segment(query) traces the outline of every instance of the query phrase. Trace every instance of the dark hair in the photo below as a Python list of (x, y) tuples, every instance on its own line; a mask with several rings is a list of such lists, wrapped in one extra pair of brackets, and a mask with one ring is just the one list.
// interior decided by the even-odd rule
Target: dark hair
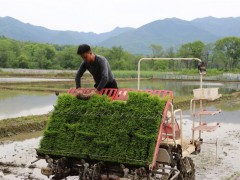
[(77, 52), (78, 55), (81, 55), (87, 52), (91, 51), (91, 49), (89, 45), (85, 44), (80, 44), (82, 45), (79, 45)]

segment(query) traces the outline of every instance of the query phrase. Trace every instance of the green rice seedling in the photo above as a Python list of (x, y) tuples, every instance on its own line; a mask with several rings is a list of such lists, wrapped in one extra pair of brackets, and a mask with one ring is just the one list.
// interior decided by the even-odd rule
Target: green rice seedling
[(75, 97), (68, 94), (64, 94), (60, 95), (49, 121), (40, 144), (39, 152), (50, 155), (56, 155), (67, 156), (77, 158), (89, 158), (95, 161), (103, 161), (115, 163), (121, 163), (134, 165), (145, 166), (151, 162), (153, 155), (157, 136), (162, 117), (162, 114), (166, 103), (166, 99), (161, 99), (157, 96), (152, 96), (148, 93), (144, 92), (128, 92), (128, 101), (113, 101), (107, 96), (94, 95), (88, 100), (80, 100)]

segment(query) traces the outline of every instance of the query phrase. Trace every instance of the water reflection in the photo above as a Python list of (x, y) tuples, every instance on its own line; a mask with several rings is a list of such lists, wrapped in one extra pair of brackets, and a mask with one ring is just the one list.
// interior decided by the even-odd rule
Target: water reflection
[[(37, 95), (31, 94), (28, 95), (22, 94), (15, 95), (13, 92), (13, 97), (11, 97), (4, 99), (0, 100), (0, 119), (10, 118), (22, 116), (44, 114), (52, 110), (57, 98), (54, 94), (42, 94), (44, 95), (35, 94)], [(11, 94), (11, 91), (8, 92)]]
[[(192, 95), (192, 90), (200, 87), (200, 85), (199, 81), (183, 81), (163, 80), (142, 80), (140, 84), (140, 89), (154, 89), (171, 90), (173, 91), (175, 96)], [(224, 82), (220, 83), (212, 82), (203, 82), (203, 86), (204, 88), (213, 87), (219, 87), (219, 92), (222, 93), (230, 93), (236, 91), (240, 91), (240, 83)], [(137, 83), (136, 79), (131, 81), (118, 81), (118, 86), (121, 88), (137, 88)]]
[[(226, 124), (230, 123), (235, 124), (240, 124), (240, 117), (239, 119), (240, 113), (240, 106), (238, 110), (230, 111), (226, 111), (222, 109), (221, 113), (214, 115), (202, 115), (202, 122), (209, 123), (217, 122), (222, 123), (226, 123)], [(183, 117), (191, 119), (191, 116), (189, 110), (185, 111), (183, 111)], [(206, 107), (208, 111), (213, 111), (217, 110), (217, 107), (213, 106)], [(199, 120), (199, 116), (196, 116), (195, 121), (198, 122)]]
[[(53, 106), (56, 102), (57, 98), (54, 93), (50, 94), (39, 93), (32, 91), (14, 91), (0, 90), (0, 119), (31, 115), (42, 114), (47, 113), (53, 109)], [(141, 80), (141, 89), (153, 89), (172, 90), (175, 96), (189, 96), (193, 95), (192, 90), (199, 87), (199, 81), (181, 81), (159, 80)], [(204, 82), (202, 87), (219, 87), (219, 92), (223, 94), (224, 93), (229, 93), (235, 91), (240, 91), (240, 83), (231, 83), (221, 82), (223, 83), (215, 82)], [(217, 107), (226, 111), (231, 111), (235, 113), (230, 113), (226, 119), (235, 119), (234, 122), (236, 122), (240, 113), (239, 110), (240, 104), (239, 103), (235, 104), (222, 104)], [(32, 86), (36, 89), (40, 89), (47, 86), (53, 87), (57, 89), (67, 89), (73, 86), (74, 82), (69, 84), (59, 83), (49, 83), (51, 84), (43, 83), (27, 83), (30, 90)], [(137, 89), (137, 80), (121, 81), (119, 79), (118, 84), (119, 88), (130, 88)], [(86, 88), (93, 87), (93, 82), (88, 83), (84, 82), (82, 86)]]
[(11, 78), (0, 78), (0, 83), (6, 83), (21, 82), (42, 82), (57, 81), (72, 81), (72, 79), (58, 79), (54, 78), (56, 79), (50, 78), (18, 78), (15, 77)]

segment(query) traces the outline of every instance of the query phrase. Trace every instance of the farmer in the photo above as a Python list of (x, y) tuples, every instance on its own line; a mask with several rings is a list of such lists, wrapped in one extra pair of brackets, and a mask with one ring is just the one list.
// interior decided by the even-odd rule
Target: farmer
[(111, 71), (111, 69), (107, 59), (104, 57), (93, 53), (89, 45), (85, 44), (81, 44), (83, 45), (79, 45), (77, 52), (78, 56), (79, 54), (83, 60), (76, 74), (75, 80), (76, 84), (76, 88), (80, 88), (81, 86), (81, 78), (84, 72), (87, 70), (90, 72), (93, 77), (95, 83), (94, 86), (96, 89), (95, 91), (96, 93), (100, 91), (104, 88), (117, 88), (117, 84)]

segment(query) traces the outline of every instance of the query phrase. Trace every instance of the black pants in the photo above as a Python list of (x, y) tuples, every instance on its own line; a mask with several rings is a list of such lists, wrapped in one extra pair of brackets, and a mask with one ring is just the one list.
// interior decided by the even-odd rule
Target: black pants
[(105, 87), (103, 88), (118, 88), (117, 85), (117, 83), (115, 79), (110, 83), (107, 83)]

